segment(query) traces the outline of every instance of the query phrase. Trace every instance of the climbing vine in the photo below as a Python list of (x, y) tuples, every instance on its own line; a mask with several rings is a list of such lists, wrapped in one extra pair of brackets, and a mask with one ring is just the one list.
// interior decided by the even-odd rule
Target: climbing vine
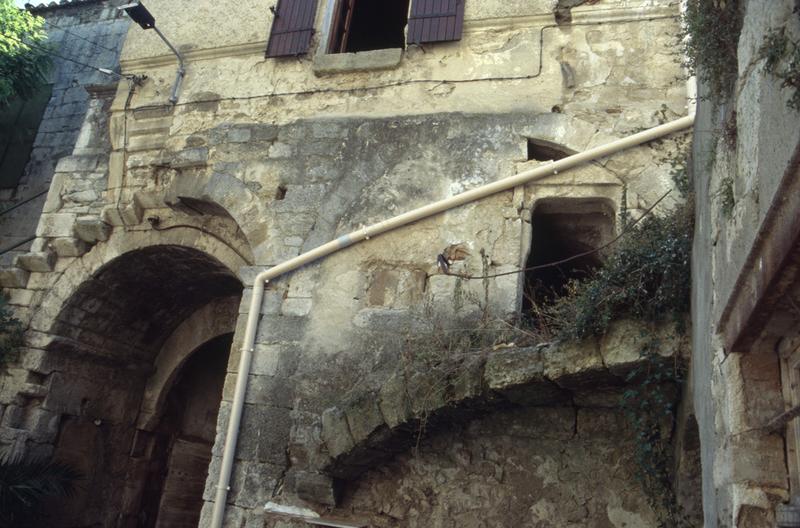
[(544, 321), (560, 339), (581, 339), (596, 335), (603, 335), (614, 320), (629, 318), (656, 322), (670, 319), (681, 322), (688, 311), (690, 299), (690, 259), (693, 219), (690, 202), (686, 202), (662, 216), (649, 216), (631, 229), (608, 256), (604, 265), (588, 278), (570, 281), (565, 294), (543, 309), (545, 316)]
[(688, 528), (692, 525), (679, 503), (673, 487), (673, 476), (674, 459), (671, 440), (678, 394), (684, 377), (683, 369), (678, 363), (662, 358), (659, 352), (660, 340), (642, 334), (643, 347), (641, 353), (642, 361), (625, 377), (628, 385), (621, 398), (623, 413), (633, 430), (635, 437), (634, 457), (636, 464), (636, 477), (645, 492), (649, 503), (659, 520), (659, 528)]
[(785, 30), (781, 29), (770, 33), (765, 36), (760, 52), (761, 56), (766, 59), (765, 66), (765, 71), (781, 80), (781, 87), (791, 89), (791, 95), (787, 104), (792, 110), (800, 111), (800, 41), (795, 41), (786, 36)]
[(738, 42), (742, 22), (738, 0), (688, 0), (682, 19), (682, 27), (679, 37), (684, 65), (691, 75), (697, 75), (700, 81), (708, 86), (710, 99), (715, 102), (724, 102), (730, 95), (738, 74), (737, 53)]

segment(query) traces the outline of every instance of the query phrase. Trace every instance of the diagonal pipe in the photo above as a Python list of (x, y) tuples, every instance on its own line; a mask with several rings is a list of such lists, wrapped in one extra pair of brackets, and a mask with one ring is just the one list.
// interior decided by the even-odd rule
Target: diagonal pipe
[(223, 456), (212, 515), (211, 528), (221, 528), (222, 526), (242, 414), (249, 373), (264, 291), (267, 283), (271, 280), (357, 243), (412, 223), (553, 174), (557, 174), (578, 166), (689, 128), (694, 124), (694, 114), (670, 122), (553, 162), (479, 187), (410, 211), (347, 234), (262, 272), (255, 277), (229, 421), (223, 451)]

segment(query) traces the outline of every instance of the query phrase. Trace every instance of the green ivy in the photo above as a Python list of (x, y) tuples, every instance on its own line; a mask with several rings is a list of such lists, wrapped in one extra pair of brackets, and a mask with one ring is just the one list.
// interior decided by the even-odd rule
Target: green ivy
[(761, 56), (766, 59), (765, 71), (782, 81), (781, 86), (793, 90), (787, 106), (800, 112), (800, 42), (791, 40), (785, 35), (784, 30), (772, 32), (765, 36), (760, 52)]
[(677, 395), (683, 380), (683, 372), (676, 364), (661, 357), (658, 352), (660, 344), (659, 340), (643, 335), (642, 361), (629, 374), (626, 379), (629, 388), (623, 393), (621, 404), (624, 415), (631, 426), (635, 436), (634, 456), (637, 470), (636, 477), (645, 492), (651, 507), (658, 517), (659, 528), (688, 528), (692, 526), (679, 503), (672, 484), (674, 461), (673, 450), (670, 442), (677, 402)]
[(561, 339), (581, 339), (595, 335), (603, 335), (614, 320), (629, 318), (656, 322), (670, 319), (681, 321), (690, 308), (690, 260), (693, 216), (691, 201), (676, 207), (664, 216), (649, 216), (628, 230), (607, 258), (604, 265), (588, 278), (570, 282), (567, 287), (567, 294), (555, 300), (553, 304), (544, 308), (548, 324)]
[(683, 52), (684, 65), (691, 75), (697, 75), (700, 81), (708, 85), (711, 99), (716, 102), (722, 102), (728, 99), (738, 74), (737, 53), (738, 41), (741, 30), (742, 18), (739, 13), (739, 0), (688, 0), (682, 19), (682, 30), (679, 36)]
[(0, 108), (5, 107), (13, 97), (30, 98), (46, 80), (46, 75), (52, 63), (46, 45), (47, 36), (44, 30), (44, 19), (14, 6), (12, 0), (0, 0)]

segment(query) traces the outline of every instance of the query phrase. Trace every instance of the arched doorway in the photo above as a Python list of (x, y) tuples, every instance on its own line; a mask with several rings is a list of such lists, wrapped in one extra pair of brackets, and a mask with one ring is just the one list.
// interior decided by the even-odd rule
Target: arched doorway
[(140, 516), (145, 527), (197, 528), (203, 501), (203, 492), (215, 437), (216, 423), (233, 334), (225, 334), (207, 342), (197, 349), (180, 369), (171, 388), (166, 396), (158, 424), (152, 434), (151, 446), (142, 454), (150, 459), (150, 471), (144, 486)]
[[(173, 492), (163, 505), (161, 495), (174, 488), (174, 477), (191, 465), (192, 471), (182, 479), (200, 489), (195, 501), (184, 500), (183, 520), (198, 514), (216, 421), (232, 336), (229, 332), (198, 347), (187, 340), (187, 360), (172, 365), (158, 361), (159, 353), (184, 321), (210, 304), (240, 296), (243, 286), (231, 269), (212, 256), (196, 249), (175, 245), (156, 245), (124, 253), (104, 265), (78, 286), (61, 308), (49, 333), (55, 337), (47, 349), (61, 364), (51, 383), (47, 406), (58, 409), (62, 416), (54, 457), (71, 463), (85, 475), (79, 491), (59, 518), (57, 526), (156, 526), (159, 510), (174, 512), (181, 498)], [(165, 365), (172, 370), (157, 418), (149, 429), (139, 426), (143, 400), (150, 380)], [(184, 526), (176, 521), (158, 526)], [(187, 493), (196, 493), (195, 487), (187, 486)]]

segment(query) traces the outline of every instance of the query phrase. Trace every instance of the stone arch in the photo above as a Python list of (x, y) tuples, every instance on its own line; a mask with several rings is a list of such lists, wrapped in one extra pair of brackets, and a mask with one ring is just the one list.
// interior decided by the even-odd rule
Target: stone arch
[(154, 372), (147, 380), (138, 420), (138, 429), (151, 431), (155, 426), (168, 393), (173, 385), (179, 371), (192, 354), (204, 344), (222, 335), (234, 333), (238, 314), (239, 298), (235, 296), (216, 300), (204, 306), (185, 319), (165, 341), (154, 362)]
[[(55, 458), (70, 462), (86, 475), (87, 490), (69, 502), (58, 526), (81, 524), (115, 525), (121, 519), (136, 519), (147, 509), (153, 520), (160, 513), (159, 496), (148, 498), (149, 479), (153, 478), (152, 459), (166, 464), (173, 448), (159, 439), (162, 433), (138, 429), (138, 418), (149, 381), (165, 391), (204, 338), (232, 333), (238, 313), (238, 300), (243, 287), (237, 271), (247, 263), (242, 255), (215, 236), (186, 226), (163, 231), (116, 231), (111, 237), (68, 266), (44, 300), (31, 325), (34, 330), (48, 336), (44, 349), (50, 363), (56, 366), (46, 379), (47, 393), (37, 405), (56, 418)], [(214, 318), (203, 334), (190, 335), (186, 331)], [(226, 370), (223, 364), (220, 372), (220, 393)], [(179, 351), (178, 338), (188, 339)], [(213, 442), (215, 417), (210, 435)]]
[(593, 124), (575, 117), (553, 112), (536, 115), (523, 126), (519, 127), (517, 131), (521, 136), (540, 140), (556, 147), (563, 152), (570, 154), (583, 151), (592, 146), (613, 140), (618, 138), (601, 134), (599, 128)]
[(363, 473), (367, 468), (413, 446), (422, 422), (427, 430), (449, 421), (467, 419), (511, 406), (558, 406), (572, 403), (578, 394), (584, 399), (587, 391), (618, 391), (625, 386), (627, 375), (644, 361), (640, 354), (640, 343), (636, 336), (656, 334), (663, 343), (664, 357), (679, 357), (686, 352), (684, 340), (672, 325), (657, 325), (631, 320), (614, 322), (603, 340), (588, 339), (580, 342), (553, 342), (534, 346), (475, 352), (470, 360), (458, 359), (447, 365), (448, 376), (420, 365), (408, 371), (403, 367), (378, 384), (380, 389), (354, 391), (347, 395), (339, 406), (330, 408), (323, 413), (321, 435), (330, 458), (321, 472), (350, 481)]
[[(655, 515), (649, 507), (646, 494), (636, 485), (634, 452), (635, 434), (619, 408), (622, 393), (630, 386), (626, 376), (641, 365), (638, 336), (645, 332), (660, 336), (674, 355), (683, 354), (684, 339), (668, 326), (655, 326), (629, 321), (619, 321), (604, 339), (487, 351), (478, 359), (434, 372), (423, 365), (401, 367), (373, 389), (360, 388), (345, 397), (339, 407), (327, 409), (322, 418), (323, 451), (331, 457), (318, 475), (295, 479), (299, 497), (324, 504), (321, 499), (336, 497), (332, 514), (363, 522), (376, 511), (397, 519), (435, 519), (434, 513), (462, 525), (518, 526), (542, 519), (547, 526), (563, 526), (572, 513), (546, 518), (540, 499), (544, 496), (558, 509), (557, 496), (566, 504), (581, 498), (593, 500), (589, 512), (579, 508), (585, 523), (603, 525), (607, 510), (637, 526), (655, 525)], [(338, 493), (319, 493), (319, 484), (326, 475)], [(462, 489), (468, 486), (482, 492), (471, 494), (465, 504)], [(512, 518), (503, 517), (503, 509), (513, 510)], [(481, 519), (483, 523), (470, 524), (467, 519)], [(579, 462), (573, 459), (579, 451), (584, 459)], [(443, 379), (443, 371), (452, 373)]]
[(58, 314), (63, 308), (68, 298), (74, 293), (78, 286), (98, 272), (105, 264), (130, 252), (150, 247), (161, 246), (175, 246), (193, 248), (212, 256), (233, 273), (248, 265), (247, 261), (232, 248), (217, 238), (201, 231), (187, 227), (180, 227), (164, 231), (149, 230), (143, 231), (114, 231), (108, 241), (96, 245), (87, 253), (69, 264), (47, 292), (31, 320), (31, 330), (49, 333)]
[(171, 186), (165, 193), (164, 201), (172, 207), (179, 207), (189, 199), (207, 203), (212, 210), (216, 208), (220, 209), (232, 218), (243, 232), (257, 260), (264, 255), (267, 250), (266, 245), (268, 227), (267, 222), (268, 215), (264, 202), (239, 179), (228, 174), (214, 172), (209, 175), (202, 181), (198, 182), (196, 178), (178, 178), (174, 179)]

